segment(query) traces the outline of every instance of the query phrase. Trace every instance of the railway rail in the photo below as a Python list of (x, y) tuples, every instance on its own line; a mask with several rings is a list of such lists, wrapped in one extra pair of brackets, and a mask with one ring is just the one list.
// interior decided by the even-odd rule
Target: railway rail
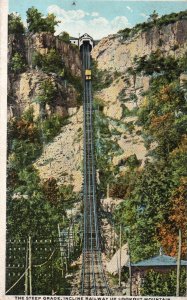
[(87, 77), (88, 71), (91, 67), (90, 50), (90, 46), (88, 42), (82, 44), (81, 50), (83, 67), (84, 85), (83, 112), (84, 110), (84, 190), (83, 194), (84, 208), (84, 222), (83, 239), (82, 262), (81, 285), (80, 295), (110, 295), (110, 291), (103, 268), (101, 252), (100, 237), (100, 233), (98, 223), (98, 213), (96, 189), (96, 173), (95, 169), (94, 146), (93, 119), (93, 108), (91, 77)]

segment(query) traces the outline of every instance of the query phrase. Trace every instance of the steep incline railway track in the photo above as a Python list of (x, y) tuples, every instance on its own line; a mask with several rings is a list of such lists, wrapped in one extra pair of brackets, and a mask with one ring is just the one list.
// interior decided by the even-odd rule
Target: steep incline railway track
[[(94, 146), (93, 123), (92, 91), (91, 80), (84, 79), (84, 97), (83, 101), (84, 121), (84, 235), (83, 244), (82, 263), (81, 286), (80, 295), (110, 295), (110, 291), (106, 279), (103, 268), (102, 262), (100, 240), (100, 236), (98, 222), (96, 188), (96, 173), (95, 169)], [(90, 53), (90, 47), (89, 43), (84, 43), (81, 49), (83, 68), (83, 77), (85, 73), (85, 70), (89, 70), (91, 66)]]

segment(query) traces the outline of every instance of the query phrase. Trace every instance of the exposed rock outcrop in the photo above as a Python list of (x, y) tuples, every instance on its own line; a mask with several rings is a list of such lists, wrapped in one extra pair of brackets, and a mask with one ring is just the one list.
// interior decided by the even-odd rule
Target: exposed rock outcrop
[(43, 81), (49, 79), (53, 82), (54, 86), (57, 88), (58, 94), (51, 107), (48, 106), (47, 113), (55, 112), (63, 116), (68, 114), (68, 108), (78, 106), (78, 101), (79, 93), (66, 78), (63, 79), (54, 73), (45, 73), (33, 66), (33, 55), (36, 53), (46, 54), (51, 49), (56, 49), (57, 52), (61, 57), (65, 67), (72, 77), (80, 78), (81, 74), (81, 63), (80, 54), (77, 48), (73, 47), (71, 44), (63, 42), (53, 35), (51, 33), (41, 33), (26, 35), (9, 35), (9, 42), (8, 46), (9, 50), (9, 63), (13, 55), (17, 52), (21, 54), (27, 65), (26, 67), (26, 71), (19, 74), (14, 74), (9, 70), (8, 99), (8, 118), (15, 116), (19, 116), (32, 105), (34, 109), (35, 116), (38, 116), (39, 112), (39, 106), (36, 102), (37, 97), (40, 92), (40, 86)]
[[(116, 140), (124, 154), (113, 158), (113, 164), (118, 165), (121, 160), (125, 160), (134, 153), (143, 166), (147, 153), (141, 133), (141, 127), (136, 124), (137, 119), (135, 111), (142, 105), (143, 98), (143, 92), (147, 91), (149, 87), (150, 77), (139, 74), (130, 75), (127, 71), (128, 68), (133, 68), (135, 63), (134, 61), (135, 57), (142, 58), (140, 57), (148, 56), (152, 53), (160, 49), (163, 55), (168, 56), (180, 57), (185, 53), (187, 44), (185, 34), (187, 27), (187, 20), (184, 20), (163, 26), (160, 28), (154, 27), (143, 32), (139, 32), (130, 38), (124, 39), (121, 34), (111, 35), (102, 39), (94, 48), (92, 52), (92, 57), (97, 61), (99, 69), (103, 70), (112, 75), (117, 74), (117, 78), (113, 81), (111, 85), (97, 93), (96, 97), (102, 100), (104, 107), (103, 111), (106, 116), (111, 119), (109, 128), (112, 134), (113, 129), (117, 130), (121, 135), (113, 136), (112, 140)], [(185, 80), (185, 74), (181, 79), (181, 85)], [(124, 171), (126, 167), (122, 166), (120, 171)]]
[(135, 56), (142, 57), (156, 51), (159, 48), (165, 55), (172, 54), (170, 55), (181, 56), (186, 50), (186, 44), (187, 46), (186, 38), (187, 24), (187, 20), (183, 20), (158, 28), (156, 26), (144, 32), (140, 32), (130, 39), (123, 40), (120, 34), (112, 35), (102, 39), (96, 46), (93, 50), (92, 53), (93, 58), (97, 60), (99, 68), (103, 70), (107, 69), (108, 71), (113, 72), (117, 71), (121, 72), (125, 72), (127, 68), (133, 66), (133, 60)]
[(65, 185), (73, 184), (75, 192), (80, 192), (82, 185), (82, 177), (81, 166), (83, 158), (83, 147), (82, 134), (83, 112), (81, 107), (78, 111), (69, 118), (69, 124), (63, 127), (60, 134), (54, 138), (53, 142), (46, 145), (40, 158), (36, 161), (35, 166), (39, 171), (40, 177), (44, 180), (48, 179), (49, 177), (53, 177), (57, 180), (58, 184), (67, 184)]
[[(51, 176), (57, 179), (59, 184), (73, 184), (75, 191), (80, 191), (82, 183), (82, 174), (81, 170), (82, 158), (82, 108), (77, 109), (77, 104), (78, 94), (75, 88), (69, 83), (52, 74), (46, 74), (32, 67), (32, 56), (36, 51), (42, 54), (47, 53), (51, 48), (55, 48), (60, 53), (65, 64), (72, 76), (81, 76), (81, 63), (79, 51), (71, 45), (59, 40), (58, 38), (46, 33), (41, 33), (28, 36), (21, 36), (17, 42), (15, 36), (10, 35), (9, 42), (9, 58), (16, 49), (23, 52), (29, 66), (26, 72), (16, 76), (10, 74), (9, 83), (9, 97), (8, 101), (9, 111), (9, 117), (21, 115), (24, 111), (32, 105), (34, 108), (35, 117), (39, 115), (39, 105), (35, 100), (40, 91), (40, 85), (43, 80), (50, 78), (58, 91), (58, 95), (55, 100), (53, 107), (46, 106), (48, 115), (53, 112), (58, 113), (63, 116), (71, 116), (69, 124), (63, 127), (61, 132), (50, 144), (46, 145), (42, 155), (35, 164), (38, 169), (42, 179), (46, 179)], [(180, 56), (185, 52), (186, 46), (186, 40), (185, 33), (187, 29), (187, 20), (183, 20), (159, 28), (155, 27), (143, 32), (137, 33), (134, 37), (123, 40), (120, 34), (112, 35), (102, 39), (95, 47), (92, 52), (92, 56), (98, 63), (99, 69), (106, 70), (111, 74), (118, 73), (111, 85), (97, 93), (95, 96), (102, 100), (104, 107), (103, 111), (109, 122), (109, 129), (112, 135), (111, 140), (117, 142), (123, 153), (113, 157), (112, 164), (120, 166), (120, 172), (124, 172), (127, 166), (120, 163), (125, 160), (130, 156), (136, 154), (137, 159), (140, 161), (140, 166), (144, 165), (147, 153), (141, 133), (141, 128), (137, 123), (137, 117), (135, 112), (142, 104), (143, 98), (142, 93), (148, 90), (150, 80), (149, 76), (137, 75), (131, 75), (126, 72), (128, 67), (133, 67), (135, 56), (142, 57), (150, 54), (160, 48), (165, 55), (172, 55), (176, 57)], [(181, 79), (181, 85), (186, 82), (185, 73)]]
[(60, 40), (51, 33), (41, 32), (43, 33), (39, 33), (27, 35), (9, 35), (9, 41), (8, 45), (9, 51), (9, 59), (11, 58), (12, 54), (18, 51), (22, 53), (25, 57), (29, 66), (32, 68), (32, 57), (34, 53), (38, 52), (42, 54), (46, 54), (51, 49), (56, 49), (58, 53), (62, 56), (62, 59), (66, 67), (70, 72), (74, 76), (81, 76), (81, 63), (79, 50), (69, 43), (66, 43)]
[(31, 69), (27, 71), (16, 76), (12, 75), (9, 76), (9, 86), (8, 91), (9, 95), (8, 108), (8, 118), (15, 116), (19, 116), (26, 110), (31, 106), (34, 108), (34, 113), (36, 117), (40, 114), (40, 106), (37, 100), (38, 95), (39, 97), (41, 83), (45, 80), (50, 79), (52, 83), (53, 83), (57, 90), (57, 97), (54, 101), (52, 106), (47, 105), (47, 113), (55, 112), (63, 116), (68, 115), (68, 108), (77, 106), (78, 93), (73, 86), (66, 81), (58, 79), (55, 75), (56, 74), (50, 75), (38, 70), (33, 70)]

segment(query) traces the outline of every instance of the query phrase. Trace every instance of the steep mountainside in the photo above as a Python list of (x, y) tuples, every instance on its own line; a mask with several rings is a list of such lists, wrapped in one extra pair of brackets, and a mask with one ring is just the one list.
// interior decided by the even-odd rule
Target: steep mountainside
[[(79, 93), (72, 84), (72, 77), (80, 79), (81, 73), (81, 66), (80, 55), (78, 49), (60, 40), (49, 33), (38, 33), (27, 36), (22, 36), (13, 34), (9, 35), (9, 84), (8, 91), (9, 95), (8, 108), (9, 116), (21, 115), (30, 105), (34, 106), (34, 112), (38, 117), (39, 111), (39, 103), (37, 103), (36, 99), (40, 93), (41, 82), (48, 79), (52, 81), (57, 90), (57, 94), (53, 102), (52, 107), (48, 107), (49, 113), (53, 108), (53, 112), (57, 112), (61, 115), (68, 114), (66, 110), (70, 107), (76, 107)], [(48, 55), (49, 63), (56, 65), (60, 62), (54, 59), (60, 59), (63, 70), (67, 70), (66, 74), (56, 74), (54, 66), (51, 66), (47, 71), (47, 73), (40, 68), (39, 63), (36, 59), (36, 55), (39, 59), (44, 55), (50, 54), (50, 52), (55, 49), (54, 57), (50, 61), (50, 57)], [(21, 56), (23, 67), (21, 71), (11, 73), (19, 62), (19, 57), (15, 56), (19, 53)]]
[[(66, 42), (62, 41), (50, 33), (37, 33), (25, 36), (21, 35), (9, 35), (9, 74), (8, 97), (8, 118), (10, 121), (21, 117), (30, 110), (33, 110), (34, 120), (36, 121), (40, 119), (41, 113), (44, 114), (44, 118), (49, 117), (58, 116), (67, 120), (67, 124), (57, 138), (48, 145), (44, 147), (42, 156), (35, 165), (41, 175), (41, 179), (47, 180), (52, 175), (60, 184), (64, 183), (69, 184), (75, 184), (75, 190), (80, 192), (82, 181), (80, 170), (82, 161), (82, 145), (79, 147), (79, 140), (82, 141), (82, 126), (79, 119), (82, 118), (79, 108), (82, 103), (81, 94), (82, 94), (81, 71), (81, 62), (78, 48)], [(53, 150), (51, 154), (48, 153), (48, 147)], [(56, 142), (60, 139), (60, 148)], [(43, 65), (41, 66), (42, 56), (43, 58)], [(71, 151), (76, 154), (71, 156)], [(46, 94), (44, 99), (42, 94)], [(53, 160), (53, 165), (50, 160)], [(80, 137), (77, 136), (77, 132)]]
[(173, 55), (176, 57), (180, 56), (185, 53), (187, 41), (186, 42), (187, 21), (186, 19), (170, 24), (161, 26), (161, 27), (154, 26), (154, 27), (143, 32), (141, 31), (137, 32), (133, 37), (124, 37), (122, 33), (115, 34), (102, 39), (97, 45), (94, 49), (92, 53), (93, 58), (97, 60), (99, 69), (106, 70), (112, 72), (118, 71), (123, 72), (133, 65), (134, 61), (133, 61), (136, 56), (140, 58), (153, 52), (160, 49), (165, 56), (169, 55)]
[[(184, 33), (187, 26), (187, 21), (185, 20), (159, 28), (155, 27), (147, 31), (138, 33), (135, 36), (125, 39), (121, 33), (103, 38), (92, 51), (92, 57), (97, 61), (99, 69), (105, 71), (112, 79), (109, 86), (95, 93), (95, 98), (101, 99), (103, 106), (103, 112), (108, 120), (108, 124), (111, 135), (111, 139), (120, 146), (120, 151), (112, 154), (112, 161), (114, 166), (121, 164), (120, 169), (123, 172), (127, 168), (120, 162), (135, 154), (140, 163), (143, 166), (147, 153), (141, 133), (141, 127), (137, 122), (137, 118), (136, 113), (143, 100), (142, 93), (147, 91), (149, 87), (150, 76), (139, 74), (132, 74), (128, 72), (135, 64), (134, 58), (148, 56), (159, 49), (166, 56), (171, 54), (175, 57), (182, 56), (185, 50), (186, 42)], [(80, 91), (77, 90), (72, 77), (79, 78), (81, 73), (81, 67), (80, 56), (77, 49), (66, 43), (57, 39), (52, 34), (41, 33), (23, 37), (16, 38), (15, 34), (9, 36), (9, 59), (11, 68), (11, 60), (17, 50), (21, 52), (27, 66), (22, 74), (9, 74), (9, 97), (8, 106), (9, 118), (20, 115), (29, 108), (33, 106), (35, 118), (40, 115), (41, 106), (37, 99), (41, 92), (41, 83), (46, 80), (50, 80), (56, 89), (56, 93), (55, 98), (51, 104), (47, 103), (45, 108), (48, 115), (55, 113), (65, 117), (75, 114), (75, 120), (79, 118), (76, 107), (81, 104), (80, 99)], [(81, 160), (76, 159), (76, 155), (69, 155), (66, 145), (66, 138), (61, 138), (61, 148), (64, 149), (62, 154), (60, 147), (56, 147), (56, 140), (50, 144), (51, 148), (57, 151), (53, 160), (53, 164), (59, 165), (59, 158), (64, 161), (61, 172), (55, 167), (52, 175), (60, 182), (67, 182), (67, 178), (72, 178), (71, 183), (75, 186), (75, 190), (80, 190), (81, 186), (81, 179), (78, 180), (74, 177), (82, 175), (77, 173), (81, 168)], [(37, 52), (45, 56), (54, 47), (62, 59), (64, 67), (68, 70), (68, 76), (61, 77), (52, 72), (44, 72), (34, 62), (33, 58)], [(39, 170), (42, 178), (46, 178), (50, 175), (51, 163), (46, 151), (44, 151), (41, 159), (45, 165), (45, 169), (40, 160), (35, 165)], [(73, 152), (80, 148), (75, 138), (70, 140), (68, 146)], [(79, 123), (73, 122), (71, 126), (71, 117), (69, 123), (65, 128), (69, 126), (79, 129)], [(78, 165), (74, 163), (74, 159), (79, 161)], [(80, 134), (80, 143), (82, 140), (82, 134)], [(71, 165), (71, 168), (65, 166)]]
[[(102, 39), (92, 50), (92, 82), (93, 90), (95, 155), (97, 176), (99, 208), (104, 266), (118, 250), (121, 243), (130, 247), (131, 259), (134, 262), (157, 255), (161, 246), (167, 255), (177, 256), (179, 230), (182, 231), (182, 258), (186, 256), (186, 212), (187, 118), (187, 68), (186, 35), (187, 27), (186, 12), (162, 17), (147, 23), (138, 24), (132, 29), (126, 29)], [(8, 108), (8, 154), (7, 173), (8, 177), (7, 202), (8, 219), (7, 224), (8, 237), (19, 241), (20, 237), (58, 236), (58, 228), (70, 232), (70, 225), (75, 226), (77, 247), (71, 261), (62, 261), (66, 268), (63, 277), (69, 272), (74, 274), (78, 256), (80, 261), (81, 245), (83, 161), (83, 112), (82, 105), (83, 87), (81, 75), (81, 59), (78, 47), (70, 44), (66, 33), (64, 38), (56, 37), (51, 33), (42, 32), (42, 22), (35, 27), (35, 32), (9, 34), (9, 65)], [(64, 278), (64, 284), (56, 287), (56, 291), (60, 294), (70, 293), (71, 277)], [(165, 287), (174, 285), (175, 277), (172, 273), (159, 295), (172, 295), (176, 292), (169, 293)], [(127, 292), (118, 289), (116, 278), (110, 277), (110, 284), (120, 296)], [(55, 268), (61, 278), (60, 260), (56, 257)], [(128, 290), (128, 278), (124, 273), (123, 283)], [(45, 290), (46, 283), (41, 281), (41, 291)], [(122, 240), (119, 242), (120, 230)], [(181, 278), (186, 274), (181, 272)], [(182, 279), (182, 289), (185, 289)]]
[[(101, 160), (97, 159), (98, 167), (104, 170), (100, 175), (100, 187), (103, 197), (108, 196), (107, 209), (107, 214), (104, 208), (103, 213), (107, 220), (104, 227), (106, 239), (108, 245), (111, 238), (107, 238), (107, 230), (111, 230), (112, 219), (114, 218), (116, 223), (116, 231), (119, 235), (119, 224), (129, 230), (132, 260), (137, 261), (157, 254), (160, 245), (168, 255), (176, 255), (179, 225), (185, 237), (185, 230), (177, 218), (177, 215), (184, 211), (185, 204), (184, 187), (186, 183), (186, 172), (182, 166), (186, 158), (185, 152), (186, 146), (186, 84), (187, 80), (186, 71), (186, 41), (187, 19), (160, 25), (153, 25), (145, 30), (125, 29), (115, 35), (108, 36), (100, 41), (92, 51), (92, 56), (96, 63), (96, 85), (94, 96), (96, 111), (96, 141), (102, 150), (96, 148), (96, 154), (108, 158)], [(108, 125), (108, 131), (97, 128), (97, 120), (101, 120), (100, 127)], [(182, 252), (185, 256), (186, 243), (183, 237)], [(128, 240), (127, 235), (125, 231), (122, 235), (124, 243)], [(181, 209), (179, 213), (176, 206), (177, 200)], [(113, 208), (113, 199), (117, 199)], [(117, 249), (120, 246), (116, 240)]]
[[(93, 59), (97, 61), (98, 69), (102, 70), (105, 77), (109, 77), (111, 81), (108, 87), (96, 92), (96, 98), (101, 99), (104, 107), (103, 110), (104, 115), (110, 119), (110, 130), (115, 129), (120, 133), (115, 138), (123, 151), (123, 154), (113, 159), (115, 165), (121, 160), (135, 154), (143, 165), (147, 152), (141, 134), (141, 128), (137, 122), (137, 112), (139, 107), (143, 104), (144, 98), (144, 93), (149, 90), (150, 84), (151, 76), (142, 72), (133, 72), (133, 68), (135, 68), (138, 60), (149, 57), (153, 53), (160, 53), (164, 57), (172, 56), (176, 59), (183, 56), (185, 54), (187, 43), (186, 38), (187, 24), (187, 20), (182, 20), (166, 25), (162, 25), (161, 27), (155, 26), (144, 31), (139, 31), (131, 36), (126, 37), (122, 31), (117, 34), (103, 38), (94, 48), (92, 52)], [(154, 68), (154, 62), (152, 67)]]

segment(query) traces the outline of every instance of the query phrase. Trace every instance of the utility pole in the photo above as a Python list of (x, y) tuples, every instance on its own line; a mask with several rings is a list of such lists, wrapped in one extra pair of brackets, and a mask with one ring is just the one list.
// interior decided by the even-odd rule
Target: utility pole
[(119, 248), (120, 246), (119, 253), (119, 287), (121, 287), (121, 254), (122, 240), (122, 227), (120, 224), (120, 244)]
[[(53, 259), (53, 255), (52, 254), (51, 261), (51, 285), (52, 295), (54, 295), (53, 283), (54, 273)], [(54, 240), (52, 235), (51, 244), (52, 245), (54, 245)]]
[(130, 296), (132, 295), (132, 274), (131, 263), (131, 259), (130, 246), (128, 241), (128, 247), (129, 261), (129, 282)]
[(30, 295), (32, 295), (32, 255), (31, 240), (31, 236), (29, 236), (29, 283)]
[(68, 242), (67, 240), (68, 246), (67, 244), (68, 248), (68, 262), (70, 259), (70, 221), (69, 224), (67, 234)]
[(112, 240), (113, 236), (113, 228), (111, 224), (110, 237), (110, 245), (109, 254), (111, 257), (112, 251), (112, 244), (113, 238)]
[(26, 247), (26, 257), (25, 272), (25, 295), (28, 295), (28, 242), (27, 240)]
[(177, 266), (177, 277), (176, 292), (176, 297), (179, 297), (180, 291), (180, 272), (181, 256), (181, 252), (182, 236), (181, 229), (179, 229), (178, 245), (178, 251)]
[(75, 233), (75, 228), (74, 221), (72, 221), (72, 244), (73, 250), (72, 250), (74, 254), (76, 246)]

